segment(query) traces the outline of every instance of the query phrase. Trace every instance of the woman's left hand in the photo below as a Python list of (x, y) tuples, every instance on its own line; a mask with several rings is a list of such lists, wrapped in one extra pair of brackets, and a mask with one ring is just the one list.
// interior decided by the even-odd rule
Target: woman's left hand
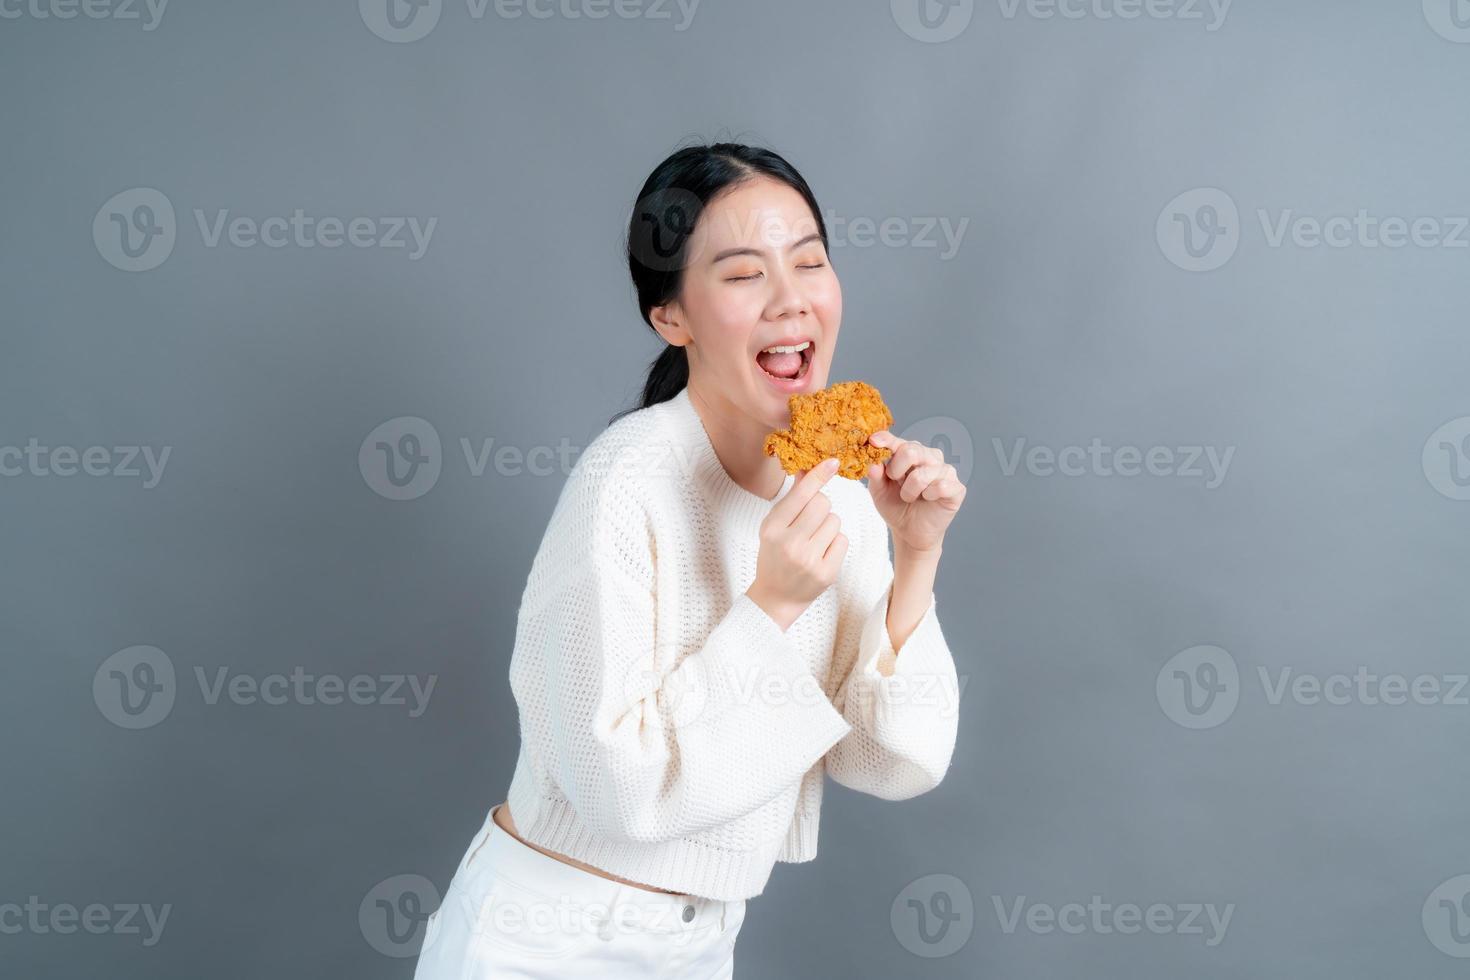
[(943, 451), (918, 441), (901, 439), (887, 430), (879, 430), (868, 437), (869, 444), (893, 450), (887, 462), (870, 464), (867, 471), (868, 487), (876, 508), (890, 528), (896, 547), (902, 546), (914, 552), (937, 551), (950, 524), (964, 499), (966, 488), (959, 480), (954, 466), (945, 462)]

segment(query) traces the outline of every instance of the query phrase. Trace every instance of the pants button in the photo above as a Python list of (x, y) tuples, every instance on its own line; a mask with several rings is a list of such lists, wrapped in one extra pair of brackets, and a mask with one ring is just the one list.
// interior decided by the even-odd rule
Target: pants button
[(686, 905), (683, 910), (682, 915), (683, 921), (688, 922), (692, 921), (695, 916), (695, 908), (691, 905)]

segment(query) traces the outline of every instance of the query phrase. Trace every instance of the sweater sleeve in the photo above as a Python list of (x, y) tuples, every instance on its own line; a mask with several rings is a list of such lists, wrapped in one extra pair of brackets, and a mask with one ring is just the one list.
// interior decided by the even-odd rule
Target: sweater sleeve
[[(654, 553), (646, 516), (622, 496), (603, 493), (562, 510), (586, 515), (584, 520), (552, 523), (557, 561), (534, 572), (540, 584), (533, 605), (523, 603), (517, 626), (518, 700), (523, 714), (539, 720), (530, 730), (547, 770), (587, 826), (611, 839), (647, 843), (687, 836), (721, 826), (765, 806), (802, 778), (850, 728), (778, 625), (742, 592), (701, 642), (681, 644), (680, 621), (658, 618)], [(680, 659), (676, 653), (686, 645), (696, 646)]]
[(936, 600), (932, 592), (926, 611), (899, 651), (895, 651), (885, 622), (895, 574), (887, 545), (887, 530), (880, 520), (865, 536), (862, 566), (857, 571), (857, 583), (847, 596), (840, 622), (861, 624), (849, 631), (839, 630), (839, 647), (834, 652), (834, 670), (847, 669), (834, 700), (854, 729), (825, 756), (825, 770), (838, 784), (891, 801), (912, 798), (938, 787), (950, 765), (957, 737), (960, 688), (955, 663), (938, 621)]

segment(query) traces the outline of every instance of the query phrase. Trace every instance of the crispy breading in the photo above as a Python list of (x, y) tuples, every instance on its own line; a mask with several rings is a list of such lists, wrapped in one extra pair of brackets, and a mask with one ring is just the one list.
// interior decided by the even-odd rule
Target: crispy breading
[(792, 427), (768, 433), (763, 447), (766, 454), (778, 457), (785, 472), (793, 473), (813, 467), (830, 456), (840, 459), (838, 474), (850, 479), (862, 479), (871, 463), (887, 461), (892, 450), (868, 444), (866, 440), (873, 432), (889, 428), (895, 421), (877, 389), (863, 381), (844, 381), (813, 393), (791, 395), (788, 400)]

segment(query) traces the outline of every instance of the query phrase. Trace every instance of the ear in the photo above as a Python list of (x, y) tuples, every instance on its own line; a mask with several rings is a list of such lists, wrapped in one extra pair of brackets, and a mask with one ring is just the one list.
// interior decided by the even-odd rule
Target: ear
[(690, 343), (692, 338), (688, 330), (683, 324), (683, 314), (677, 302), (673, 301), (666, 304), (651, 308), (649, 312), (649, 317), (654, 328), (667, 343), (674, 346), (684, 346)]

